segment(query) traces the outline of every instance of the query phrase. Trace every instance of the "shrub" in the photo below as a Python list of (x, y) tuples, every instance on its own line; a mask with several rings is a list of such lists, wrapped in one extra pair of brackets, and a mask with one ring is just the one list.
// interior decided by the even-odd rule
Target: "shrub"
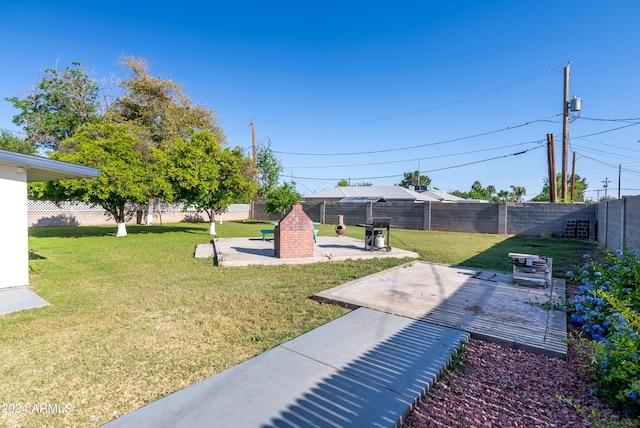
[(586, 264), (582, 266), (579, 273), (568, 273), (570, 278), (581, 283), (573, 299), (569, 301), (571, 312), (571, 321), (581, 325), (593, 342), (592, 364), (596, 367), (595, 375), (596, 387), (593, 392), (611, 406), (623, 410), (631, 415), (640, 415), (640, 407), (640, 258), (636, 252), (618, 250), (614, 253), (607, 253), (604, 263), (590, 260), (589, 254), (584, 256)]

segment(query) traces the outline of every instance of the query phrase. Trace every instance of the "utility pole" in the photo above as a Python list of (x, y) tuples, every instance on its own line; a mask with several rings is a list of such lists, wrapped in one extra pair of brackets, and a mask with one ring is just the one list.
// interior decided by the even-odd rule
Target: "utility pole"
[(570, 65), (568, 64), (564, 69), (563, 113), (563, 123), (562, 146), (562, 191), (561, 195), (564, 202), (567, 198), (567, 185), (568, 149), (568, 126), (569, 94), (569, 83)]
[(621, 163), (619, 166), (618, 183), (618, 199), (621, 199)]
[(604, 183), (603, 188), (604, 186), (605, 195), (604, 197), (606, 201), (608, 197), (608, 185), (610, 181), (608, 180), (608, 176), (602, 183)]
[[(253, 165), (255, 173), (254, 180), (257, 185), (257, 154), (255, 136), (255, 128), (254, 121), (252, 118), (251, 122), (252, 138), (252, 145)], [(257, 189), (254, 196), (254, 201), (258, 201), (259, 197)]]
[(554, 134), (547, 134), (547, 144), (548, 166), (548, 176), (549, 182), (550, 202), (555, 204), (557, 201), (557, 190), (555, 166), (555, 159), (554, 138)]
[(251, 122), (252, 136), (252, 146), (253, 164), (254, 168), (257, 167), (257, 154), (255, 136), (255, 128), (254, 121), (253, 118)]
[(576, 153), (574, 150), (573, 155), (572, 169), (571, 180), (571, 202), (573, 203), (575, 200), (575, 171), (576, 157)]

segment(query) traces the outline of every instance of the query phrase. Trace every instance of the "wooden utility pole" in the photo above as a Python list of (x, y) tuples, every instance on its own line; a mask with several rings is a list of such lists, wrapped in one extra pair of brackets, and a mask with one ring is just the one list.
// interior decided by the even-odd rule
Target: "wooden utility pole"
[(604, 189), (605, 194), (604, 198), (606, 199), (604, 200), (608, 200), (608, 190), (610, 179), (609, 181), (607, 176), (604, 181), (602, 181)]
[[(258, 176), (256, 175), (258, 174), (257, 169), (257, 155), (255, 135), (255, 128), (254, 121), (253, 118), (251, 122), (252, 138), (252, 145), (253, 165), (255, 173), (254, 180), (257, 186), (257, 180)], [(257, 188), (256, 186), (256, 191), (254, 197), (254, 201), (258, 201), (259, 197)]]
[(576, 157), (576, 153), (574, 150), (573, 155), (572, 169), (571, 180), (571, 202), (573, 203), (575, 200), (575, 171)]
[(622, 198), (621, 197), (621, 163), (619, 166), (618, 183), (618, 199)]
[(555, 165), (554, 134), (547, 134), (547, 144), (548, 166), (549, 187), (550, 197), (550, 203), (557, 203), (557, 191)]
[(570, 68), (568, 64), (564, 69), (564, 80), (563, 103), (563, 124), (562, 147), (562, 191), (561, 196), (563, 201), (566, 201), (567, 197), (567, 181), (568, 176), (567, 172), (568, 162), (568, 125), (569, 81)]
[(252, 138), (252, 146), (253, 164), (254, 168), (257, 167), (257, 154), (255, 136), (255, 128), (254, 121), (253, 118), (251, 122)]

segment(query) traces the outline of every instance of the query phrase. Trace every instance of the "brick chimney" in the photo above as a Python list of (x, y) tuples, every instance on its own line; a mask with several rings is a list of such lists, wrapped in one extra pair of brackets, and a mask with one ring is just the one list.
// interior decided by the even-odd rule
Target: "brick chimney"
[(281, 258), (306, 258), (314, 256), (314, 227), (313, 222), (302, 209), (301, 204), (295, 204), (292, 209), (279, 223), (274, 232), (274, 248), (275, 256)]

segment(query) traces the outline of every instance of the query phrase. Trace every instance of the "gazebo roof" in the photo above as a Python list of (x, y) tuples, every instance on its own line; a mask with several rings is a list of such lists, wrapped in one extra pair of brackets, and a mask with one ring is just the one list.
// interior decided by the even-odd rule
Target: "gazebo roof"
[(48, 181), (72, 178), (79, 178), (96, 177), (100, 175), (100, 169), (94, 168), (37, 156), (10, 151), (0, 149), (0, 164), (7, 164), (22, 168), (26, 171), (28, 182)]

